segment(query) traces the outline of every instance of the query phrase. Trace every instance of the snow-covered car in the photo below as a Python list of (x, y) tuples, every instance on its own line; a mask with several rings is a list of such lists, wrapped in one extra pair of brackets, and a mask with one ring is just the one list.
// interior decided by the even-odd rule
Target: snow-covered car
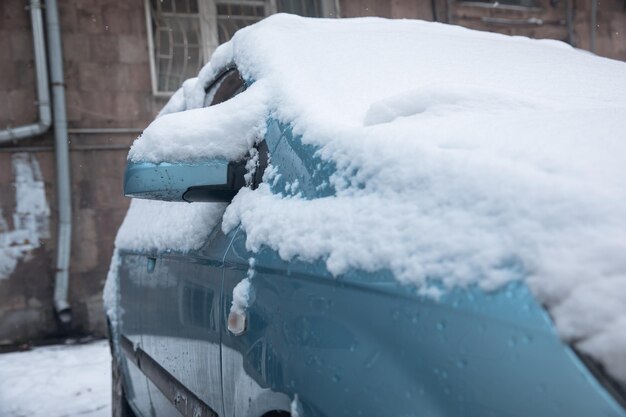
[(124, 193), (134, 198), (119, 234), (104, 294), (114, 358), (114, 413), (126, 416), (348, 417), (363, 416), (545, 416), (625, 416), (626, 340), (626, 64), (583, 53), (563, 43), (484, 33), (435, 23), (376, 19), (311, 19), (279, 14), (238, 32), (231, 41), (219, 47), (198, 77), (187, 81), (129, 150)]

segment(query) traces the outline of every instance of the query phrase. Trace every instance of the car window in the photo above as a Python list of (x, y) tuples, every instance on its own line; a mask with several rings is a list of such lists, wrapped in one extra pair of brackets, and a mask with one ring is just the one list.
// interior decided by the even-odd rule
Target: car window
[[(236, 68), (229, 68), (222, 73), (207, 89), (205, 100), (205, 107), (215, 105), (226, 101), (234, 97), (245, 90), (247, 86), (240, 73)], [(267, 146), (264, 140), (255, 146), (258, 152), (257, 168), (253, 177), (251, 187), (256, 188), (262, 181), (262, 175), (268, 164), (268, 153)]]
[(240, 93), (246, 89), (245, 83), (239, 72), (236, 68), (232, 68), (223, 72), (213, 83), (207, 90), (204, 105), (205, 107), (210, 106), (224, 102)]

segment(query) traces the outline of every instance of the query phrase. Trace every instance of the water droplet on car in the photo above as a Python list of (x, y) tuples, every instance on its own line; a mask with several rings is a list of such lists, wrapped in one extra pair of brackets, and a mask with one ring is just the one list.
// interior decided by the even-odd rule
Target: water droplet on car
[(320, 361), (315, 355), (310, 355), (307, 359), (307, 365), (320, 365), (321, 362)]
[(365, 364), (365, 368), (367, 369), (371, 369), (377, 361), (378, 360), (380, 355), (380, 351), (376, 350), (369, 356)]

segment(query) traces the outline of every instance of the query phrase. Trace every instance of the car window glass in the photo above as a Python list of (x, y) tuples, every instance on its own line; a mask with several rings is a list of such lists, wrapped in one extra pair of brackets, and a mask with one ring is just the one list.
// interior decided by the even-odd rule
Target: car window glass
[(237, 69), (233, 68), (226, 71), (216, 79), (212, 85), (207, 90), (204, 103), (205, 107), (221, 103), (235, 96), (246, 89), (246, 85)]
[[(204, 107), (212, 106), (227, 101), (240, 93), (246, 89), (246, 85), (238, 70), (235, 68), (231, 68), (223, 72), (207, 89), (204, 102)], [(261, 167), (264, 170), (267, 164), (267, 151), (259, 159)], [(219, 216), (221, 218), (226, 208), (226, 204), (224, 204)], [(221, 203), (209, 203), (212, 204), (223, 204)], [(209, 240), (213, 239), (209, 236)], [(255, 175), (255, 180), (258, 180)], [(213, 236), (214, 232), (210, 235)]]

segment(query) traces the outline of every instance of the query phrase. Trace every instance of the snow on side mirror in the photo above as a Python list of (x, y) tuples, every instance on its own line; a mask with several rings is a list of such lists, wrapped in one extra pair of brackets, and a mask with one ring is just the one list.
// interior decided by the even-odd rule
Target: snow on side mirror
[(229, 202), (245, 184), (245, 161), (235, 162), (229, 162), (225, 160), (217, 159), (198, 163), (175, 163), (127, 162), (124, 178), (124, 195), (128, 197), (168, 201), (205, 202)]

